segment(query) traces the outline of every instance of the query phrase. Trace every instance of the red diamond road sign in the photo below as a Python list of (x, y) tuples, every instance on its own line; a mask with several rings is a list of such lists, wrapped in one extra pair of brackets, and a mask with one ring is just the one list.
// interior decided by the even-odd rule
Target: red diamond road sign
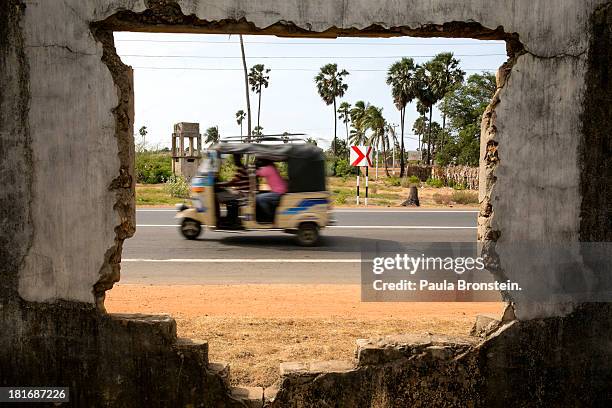
[(372, 146), (351, 146), (350, 155), (350, 160), (351, 166), (357, 167), (361, 167), (372, 166)]

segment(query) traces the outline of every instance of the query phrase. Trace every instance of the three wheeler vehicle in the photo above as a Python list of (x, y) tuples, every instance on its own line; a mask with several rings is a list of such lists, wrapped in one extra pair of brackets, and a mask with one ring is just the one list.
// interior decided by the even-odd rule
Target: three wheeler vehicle
[[(330, 197), (330, 193), (326, 190), (325, 173), (325, 158), (322, 150), (314, 145), (306, 143), (288, 143), (274, 144), (222, 142), (205, 151), (197, 175), (191, 180), (191, 207), (184, 204), (178, 204), (176, 218), (180, 219), (180, 232), (187, 239), (193, 240), (199, 236), (203, 227), (216, 231), (280, 230), (294, 235), (301, 246), (313, 246), (318, 243), (320, 230), (332, 223)], [(277, 163), (285, 162), (287, 171), (287, 192), (281, 196), (273, 215), (264, 221), (258, 212), (262, 211), (256, 204), (256, 195), (263, 192), (259, 188), (253, 158)], [(237, 197), (232, 204), (238, 208), (233, 211), (226, 211), (225, 217), (219, 201), (219, 195), (227, 190), (218, 179), (221, 163), (224, 157), (240, 155), (245, 161), (247, 185), (240, 193), (232, 191)], [(234, 219), (228, 220), (231, 212)]]

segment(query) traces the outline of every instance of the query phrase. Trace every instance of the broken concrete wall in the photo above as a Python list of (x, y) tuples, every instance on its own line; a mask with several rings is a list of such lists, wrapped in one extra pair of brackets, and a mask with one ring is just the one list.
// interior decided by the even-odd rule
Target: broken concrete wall
[[(375, 36), (406, 35), (506, 39), (510, 60), (498, 75), (498, 91), (484, 118), (480, 176), (481, 202), (479, 235), (497, 265), (496, 274), (513, 279), (535, 272), (531, 264), (508, 256), (513, 241), (553, 242), (604, 241), (611, 237), (609, 135), (611, 113), (610, 90), (610, 0), (558, 0), (553, 7), (549, 0), (472, 0), (368, 1), (276, 0), (246, 1), (152, 0), (68, 0), (61, 2), (7, 0), (0, 7), (0, 141), (0, 178), (3, 188), (0, 198), (1, 252), (0, 300), (2, 305), (2, 372), (14, 373), (13, 378), (2, 377), (3, 384), (26, 385), (28, 374), (13, 356), (55, 353), (56, 360), (28, 358), (30, 372), (40, 372), (39, 380), (64, 381), (57, 367), (86, 365), (98, 374), (82, 379), (75, 373), (72, 386), (91, 405), (112, 404), (112, 399), (95, 400), (97, 393), (119, 388), (154, 389), (163, 378), (161, 361), (168, 359), (167, 376), (177, 376), (175, 341), (171, 336), (154, 350), (141, 346), (141, 325), (131, 335), (125, 324), (105, 324), (112, 317), (103, 314), (103, 294), (118, 280), (122, 241), (134, 232), (133, 165), (133, 102), (131, 72), (115, 55), (111, 30), (229, 33), (261, 33), (302, 36), (370, 35)], [(550, 339), (524, 351), (508, 345), (519, 338), (500, 336), (495, 339), (504, 358), (493, 363), (480, 360), (472, 375), (483, 381), (500, 377), (500, 373), (512, 373), (509, 384), (526, 375), (548, 384), (558, 380), (574, 391), (583, 383), (588, 392), (602, 389), (585, 386), (601, 373), (587, 369), (597, 359), (610, 361), (610, 345), (595, 345), (596, 336), (576, 320), (608, 322), (611, 312), (604, 307), (593, 307), (578, 315), (572, 302), (537, 304), (515, 297), (514, 307), (524, 329), (519, 337)], [(227, 391), (205, 382), (207, 365), (194, 363), (190, 382), (180, 386), (195, 388), (198, 398), (174, 396), (172, 402), (225, 401)], [(544, 387), (506, 394), (515, 401), (557, 401), (558, 392)], [(130, 356), (141, 361), (139, 367), (157, 366), (160, 372), (144, 381), (139, 371), (129, 367)], [(575, 327), (573, 346), (555, 341), (567, 325)], [(116, 361), (123, 377), (111, 379), (105, 360)], [(376, 402), (375, 406), (400, 406), (392, 392)], [(580, 345), (589, 350), (580, 361), (557, 358), (564, 353), (573, 357)], [(399, 391), (405, 382), (390, 367), (384, 381), (397, 381)], [(320, 393), (315, 387), (303, 406), (317, 406)], [(86, 341), (87, 347), (58, 346), (60, 341)], [(557, 267), (552, 264), (538, 275), (544, 282)], [(564, 371), (576, 374), (582, 383), (568, 383)], [(126, 347), (107, 347), (104, 340), (119, 341)], [(290, 391), (280, 389), (285, 401), (294, 401)], [(480, 388), (475, 391), (483, 401), (491, 401), (481, 395), (492, 390)], [(449, 391), (462, 386), (450, 381), (443, 386)], [(552, 370), (541, 368), (553, 360)], [(560, 344), (552, 355), (549, 346)], [(609, 333), (607, 325), (597, 335)], [(101, 382), (96, 390), (91, 381)]]
[[(584, 407), (607, 406), (612, 402), (612, 367), (608, 337), (612, 329), (611, 306), (603, 305), (582, 307), (575, 311), (570, 318), (551, 318), (528, 321), (510, 321), (490, 334), (486, 342), (474, 337), (455, 337), (424, 335), (388, 336), (381, 338), (358, 341), (356, 362), (323, 362), (306, 364), (286, 363), (281, 365), (281, 378), (276, 389), (266, 389), (268, 407), (314, 408), (323, 406), (356, 407), (473, 407), (541, 406)], [(585, 343), (592, 344), (590, 348), (584, 348)]]
[[(34, 301), (67, 300), (93, 302), (117, 280), (122, 240), (133, 234), (132, 126), (131, 74), (113, 54), (109, 30), (197, 32), (262, 32), (289, 35), (351, 35), (363, 30), (369, 35), (461, 36), (507, 40), (513, 65), (499, 92), (494, 121), (489, 124), (489, 139), (499, 144), (499, 162), (495, 170), (495, 183), (482, 196), (488, 207), (481, 218), (481, 237), (495, 237), (503, 276), (513, 279), (522, 273), (525, 267), (504, 256), (504, 246), (518, 240), (579, 240), (582, 189), (579, 151), (582, 138), (582, 109), (586, 86), (590, 16), (603, 1), (578, 2), (567, 0), (552, 9), (548, 0), (515, 2), (475, 0), (461, 4), (448, 0), (420, 2), (314, 1), (206, 2), (200, 1), (124, 0), (108, 2), (86, 1), (65, 2), (51, 8), (25, 1), (22, 24), (23, 51), (29, 68), (29, 112), (27, 121), (33, 163), (32, 191), (36, 192), (27, 207), (36, 231), (19, 272), (19, 293), (24, 299)], [(521, 299), (515, 299), (521, 318), (566, 314), (566, 307), (520, 306)], [(90, 24), (101, 24), (92, 32)], [(91, 290), (98, 283), (95, 295)]]

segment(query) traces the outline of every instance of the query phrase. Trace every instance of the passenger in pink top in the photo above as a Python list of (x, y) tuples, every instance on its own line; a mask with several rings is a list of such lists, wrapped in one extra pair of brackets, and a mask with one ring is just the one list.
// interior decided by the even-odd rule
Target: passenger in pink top
[(260, 177), (264, 177), (271, 191), (281, 195), (287, 193), (287, 182), (283, 179), (275, 165), (271, 162), (267, 162), (270, 164), (266, 164), (256, 170), (256, 175)]
[(257, 194), (256, 199), (256, 217), (259, 222), (273, 222), (276, 208), (280, 201), (281, 196), (287, 192), (287, 182), (283, 179), (278, 170), (272, 161), (262, 159), (258, 159), (255, 164), (256, 168), (256, 175), (265, 179), (271, 191)]

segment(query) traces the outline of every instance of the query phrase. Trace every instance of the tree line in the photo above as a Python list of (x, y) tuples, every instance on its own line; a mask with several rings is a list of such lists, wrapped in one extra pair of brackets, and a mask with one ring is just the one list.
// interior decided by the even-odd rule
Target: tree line
[[(480, 128), (481, 117), (496, 89), (495, 74), (485, 72), (468, 76), (460, 68), (460, 61), (449, 52), (444, 52), (421, 64), (416, 64), (412, 58), (404, 57), (389, 66), (386, 76), (386, 83), (390, 89), (390, 96), (399, 114), (399, 136), (392, 124), (384, 117), (382, 108), (360, 100), (352, 104), (346, 101), (341, 101), (348, 89), (348, 78), (350, 74), (346, 69), (339, 69), (337, 64), (332, 63), (322, 66), (314, 79), (317, 92), (325, 104), (333, 106), (334, 135), (330, 150), (333, 157), (337, 159), (348, 154), (348, 146), (366, 144), (375, 146), (380, 151), (387, 175), (389, 152), (399, 151), (400, 176), (404, 177), (407, 159), (405, 146), (406, 122), (406, 109), (414, 101), (418, 117), (412, 125), (412, 134), (417, 137), (421, 163), (446, 165), (453, 164), (476, 166), (479, 160)], [(241, 109), (236, 112), (235, 118), (243, 136), (243, 122), (248, 121), (246, 136), (264, 134), (261, 123), (262, 91), (269, 87), (271, 70), (263, 64), (256, 64), (247, 71), (246, 59), (243, 58), (247, 99), (247, 112)], [(249, 90), (257, 96), (256, 126), (251, 130)], [(218, 127), (210, 127), (205, 132), (205, 143), (217, 143), (220, 137)], [(339, 143), (337, 124), (338, 118), (344, 125), (346, 136), (345, 142)], [(442, 124), (433, 120), (434, 107), (440, 111)], [(308, 139), (312, 143), (317, 143), (312, 139)]]
[[(406, 109), (411, 102), (416, 101), (416, 108), (419, 115), (412, 128), (413, 132), (418, 138), (418, 150), (421, 154), (421, 162), (428, 164), (436, 163), (441, 165), (458, 164), (474, 166), (478, 164), (479, 154), (480, 124), (481, 117), (496, 89), (495, 76), (490, 73), (474, 74), (465, 79), (465, 72), (459, 68), (460, 61), (449, 52), (445, 52), (422, 64), (416, 64), (412, 58), (403, 58), (391, 65), (387, 71), (386, 82), (390, 89), (391, 97), (399, 114), (400, 136), (396, 134), (394, 127), (384, 118), (383, 109), (360, 100), (352, 105), (344, 100), (336, 109), (337, 100), (344, 96), (349, 87), (346, 81), (349, 71), (339, 70), (336, 64), (326, 64), (314, 78), (319, 95), (327, 105), (334, 104), (334, 136), (331, 149), (335, 156), (342, 146), (367, 144), (375, 146), (382, 153), (385, 170), (388, 174), (388, 153), (392, 150), (399, 150), (400, 176), (404, 177), (406, 164), (404, 141)], [(345, 124), (346, 142), (339, 145), (337, 134), (336, 117)], [(436, 106), (441, 112), (442, 124), (433, 121), (433, 111)]]

